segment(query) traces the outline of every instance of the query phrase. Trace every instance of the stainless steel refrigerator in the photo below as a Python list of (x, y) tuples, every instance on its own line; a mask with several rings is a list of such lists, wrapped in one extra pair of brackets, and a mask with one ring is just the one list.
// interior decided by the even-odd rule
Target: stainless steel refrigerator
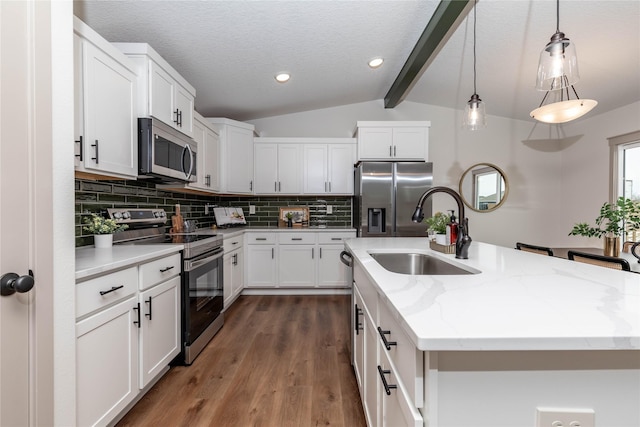
[[(427, 236), (426, 223), (413, 223), (411, 218), (420, 197), (426, 190), (432, 187), (433, 183), (432, 163), (426, 162), (362, 162), (356, 167), (354, 188), (355, 196), (353, 213), (354, 221), (359, 237), (378, 237)], [(430, 198), (424, 205), (425, 218), (431, 216), (432, 209)]]

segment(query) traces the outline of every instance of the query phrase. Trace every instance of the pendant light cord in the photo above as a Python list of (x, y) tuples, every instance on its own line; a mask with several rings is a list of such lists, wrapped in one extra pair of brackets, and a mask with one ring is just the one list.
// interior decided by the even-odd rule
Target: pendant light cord
[(557, 6), (556, 4), (557, 12), (557, 20), (556, 31), (557, 33), (560, 32), (559, 27), (559, 0), (557, 0)]
[(474, 0), (474, 18), (473, 39), (473, 64), (474, 86), (474, 94), (477, 94), (476, 85), (476, 19), (477, 11), (476, 13), (477, 0)]

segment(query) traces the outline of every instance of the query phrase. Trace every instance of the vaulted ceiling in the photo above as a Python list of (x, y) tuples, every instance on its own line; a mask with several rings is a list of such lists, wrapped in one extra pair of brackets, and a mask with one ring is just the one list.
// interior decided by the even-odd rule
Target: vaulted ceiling
[[(74, 14), (111, 42), (146, 42), (162, 55), (197, 90), (196, 109), (205, 116), (217, 116), (246, 120), (380, 99), (385, 97), (439, 4), (440, 0), (383, 0), (349, 1), (328, 0), (196, 1), (87, 0), (74, 2)], [(540, 52), (556, 29), (556, 2), (548, 0), (480, 0), (477, 5), (477, 91), (486, 104), (488, 114), (530, 121), (529, 112), (540, 104), (543, 94), (535, 90), (535, 75)], [(560, 4), (560, 29), (576, 44), (581, 78), (575, 87), (580, 97), (595, 99), (600, 103), (589, 115), (599, 114), (640, 100), (640, 0), (562, 0)], [(468, 15), (459, 21), (433, 60), (412, 87), (404, 100), (461, 109), (473, 92), (473, 9), (467, 6)], [(366, 63), (377, 55), (386, 59), (382, 67), (371, 70)], [(282, 70), (291, 73), (291, 80), (285, 84), (277, 83), (273, 77)]]

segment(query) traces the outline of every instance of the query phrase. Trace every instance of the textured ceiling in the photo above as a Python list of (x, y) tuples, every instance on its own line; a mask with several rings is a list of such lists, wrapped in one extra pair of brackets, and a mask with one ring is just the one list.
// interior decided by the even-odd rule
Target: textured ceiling
[[(384, 97), (439, 3), (434, 0), (410, 1), (336, 1), (332, 0), (310, 1), (117, 1), (74, 1), (74, 13), (110, 42), (148, 42), (196, 88), (196, 109), (205, 116), (220, 116), (244, 120), (380, 99)], [(485, 102), (489, 114), (527, 120), (529, 111), (538, 106), (543, 94), (534, 90), (538, 55), (555, 30), (555, 2), (547, 0), (480, 0), (477, 6), (477, 92)], [(591, 116), (640, 100), (640, 0), (613, 0), (591, 1), (563, 0), (560, 4), (560, 28), (576, 44), (581, 77), (576, 87), (580, 97), (596, 99), (599, 103)], [(472, 67), (472, 20), (466, 19), (461, 24), (405, 99), (411, 101), (461, 109), (473, 92)], [(385, 64), (377, 70), (370, 70), (365, 63), (374, 56), (384, 56)], [(275, 83), (274, 75), (280, 71), (291, 72), (292, 79), (286, 84)]]

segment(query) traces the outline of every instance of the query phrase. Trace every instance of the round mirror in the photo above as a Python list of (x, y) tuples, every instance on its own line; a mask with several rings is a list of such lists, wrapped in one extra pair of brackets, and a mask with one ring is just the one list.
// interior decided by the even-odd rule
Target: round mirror
[(479, 163), (468, 168), (462, 176), (459, 185), (459, 192), (466, 206), (475, 211), (480, 212), (490, 212), (502, 205), (508, 194), (508, 182), (506, 176), (502, 170), (493, 164), (485, 163)]

